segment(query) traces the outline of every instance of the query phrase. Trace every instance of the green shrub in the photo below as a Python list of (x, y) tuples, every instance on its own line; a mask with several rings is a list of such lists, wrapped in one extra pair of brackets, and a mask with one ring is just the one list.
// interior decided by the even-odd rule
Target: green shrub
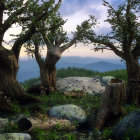
[(33, 140), (46, 140), (45, 137), (45, 132), (42, 130), (38, 128), (34, 128), (32, 131), (31, 135)]
[(16, 123), (9, 123), (5, 126), (4, 127), (1, 132), (2, 133), (18, 133), (19, 132), (18, 127)]
[(124, 140), (140, 140), (140, 131), (136, 134), (133, 129), (128, 129), (128, 130), (125, 135), (123, 139)]

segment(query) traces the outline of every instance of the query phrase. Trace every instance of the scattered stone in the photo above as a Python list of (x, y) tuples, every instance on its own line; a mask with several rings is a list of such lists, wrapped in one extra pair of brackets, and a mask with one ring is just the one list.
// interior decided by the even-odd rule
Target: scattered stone
[(5, 134), (0, 134), (0, 140), (31, 140), (31, 136), (29, 134), (21, 133), (3, 133)]
[(136, 110), (132, 112), (125, 117), (118, 123), (116, 125), (113, 129), (113, 136), (114, 134), (115, 138), (120, 139), (124, 140), (123, 139), (126, 133), (128, 133), (128, 131), (132, 131), (136, 134), (139, 133), (140, 129), (140, 109), (139, 109), (137, 110)]
[(63, 105), (52, 107), (49, 111), (49, 115), (52, 117), (58, 118), (67, 119), (71, 121), (77, 121), (78, 123), (82, 123), (86, 122), (87, 116), (83, 109), (81, 107), (71, 104), (66, 104), (68, 105)]

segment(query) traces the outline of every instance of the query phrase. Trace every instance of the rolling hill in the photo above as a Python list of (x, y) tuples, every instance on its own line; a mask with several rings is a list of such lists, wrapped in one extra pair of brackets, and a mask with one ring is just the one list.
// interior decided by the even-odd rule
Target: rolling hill
[[(123, 64), (120, 60), (116, 59), (105, 59), (89, 57), (84, 57), (86, 58), (80, 57), (62, 57), (58, 62), (56, 66), (58, 68), (56, 69), (72, 67), (78, 68), (82, 68), (95, 71), (103, 72), (112, 70), (121, 69), (125, 69), (125, 64)], [(20, 82), (22, 82), (29, 79), (39, 77), (39, 68), (35, 60), (34, 59), (30, 59), (28, 60), (20, 60), (19, 63), (18, 80)]]

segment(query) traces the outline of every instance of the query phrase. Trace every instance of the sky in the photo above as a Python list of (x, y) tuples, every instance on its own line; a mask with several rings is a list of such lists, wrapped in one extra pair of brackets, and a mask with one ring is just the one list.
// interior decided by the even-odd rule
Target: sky
[[(110, 30), (110, 25), (106, 22), (104, 22), (107, 16), (107, 8), (102, 5), (102, 0), (63, 0), (62, 4), (60, 8), (60, 12), (63, 18), (68, 20), (64, 26), (64, 28), (67, 32), (69, 34), (74, 31), (75, 31), (77, 25), (80, 25), (82, 21), (83, 21), (89, 18), (89, 15), (93, 15), (97, 18), (99, 23), (100, 23), (96, 29), (96, 33), (102, 34), (104, 33), (108, 33)], [(73, 56), (90, 57), (94, 57), (111, 58), (119, 58), (111, 51), (104, 51), (104, 53), (100, 52), (102, 51), (96, 52), (95, 52), (92, 50), (91, 49), (93, 48), (93, 44), (87, 45), (89, 46), (85, 46), (81, 43), (76, 46), (77, 47), (73, 46), (67, 50), (63, 53), (63, 56)], [(5, 41), (9, 42), (9, 41), (13, 38), (8, 35), (11, 34), (20, 33), (21, 29), (20, 27), (17, 27), (17, 25), (14, 25), (13, 28), (9, 29), (6, 33), (4, 37)], [(123, 0), (106, 0), (109, 2), (113, 5), (115, 6)], [(22, 49), (20, 56), (21, 58), (26, 57), (27, 57), (25, 52), (23, 51), (26, 49)]]

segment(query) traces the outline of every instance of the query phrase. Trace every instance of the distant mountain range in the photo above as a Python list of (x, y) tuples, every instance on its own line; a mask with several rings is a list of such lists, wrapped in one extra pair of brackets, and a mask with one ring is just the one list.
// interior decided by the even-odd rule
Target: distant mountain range
[(99, 62), (88, 64), (84, 66), (83, 67), (83, 68), (96, 71), (103, 72), (108, 71), (121, 69), (125, 69), (126, 68), (124, 64), (115, 64), (108, 62), (103, 61), (99, 61)]
[[(113, 70), (122, 69), (126, 69), (125, 64), (118, 59), (105, 59), (101, 58), (87, 57), (62, 57), (58, 62), (56, 66), (57, 68), (58, 69), (63, 68), (74, 67), (78, 68), (82, 68), (95, 71), (103, 72)], [(18, 81), (21, 82), (32, 78), (39, 77), (39, 68), (35, 60), (33, 59), (29, 59), (27, 60), (21, 60), (20, 59), (19, 64)]]

